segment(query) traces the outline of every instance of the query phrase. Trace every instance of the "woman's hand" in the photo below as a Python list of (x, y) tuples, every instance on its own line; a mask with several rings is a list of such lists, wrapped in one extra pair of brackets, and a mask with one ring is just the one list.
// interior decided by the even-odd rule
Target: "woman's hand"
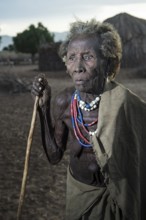
[(39, 98), (39, 107), (41, 107), (41, 108), (45, 106), (50, 103), (51, 93), (51, 87), (50, 87), (46, 78), (45, 75), (41, 74), (37, 75), (39, 76), (36, 76), (33, 82), (32, 86), (31, 93), (34, 99), (35, 99), (36, 96), (40, 97)]

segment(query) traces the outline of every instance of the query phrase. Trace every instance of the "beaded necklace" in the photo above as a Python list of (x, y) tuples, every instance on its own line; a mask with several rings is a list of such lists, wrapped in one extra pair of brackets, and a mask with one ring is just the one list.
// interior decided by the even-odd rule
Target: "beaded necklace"
[[(88, 131), (88, 128), (98, 123), (98, 118), (94, 121), (88, 124), (84, 123), (82, 112), (81, 110), (90, 111), (91, 111), (97, 108), (100, 100), (101, 95), (95, 98), (95, 100), (90, 103), (86, 103), (83, 101), (82, 101), (78, 92), (79, 91), (75, 91), (75, 92), (72, 97), (71, 104), (71, 116), (72, 124), (74, 132), (75, 135), (80, 145), (86, 148), (91, 147), (92, 147), (89, 140), (83, 135), (80, 128), (81, 127), (88, 135), (89, 136), (91, 136), (97, 133), (97, 128), (94, 132)], [(79, 126), (80, 124), (80, 127)]]

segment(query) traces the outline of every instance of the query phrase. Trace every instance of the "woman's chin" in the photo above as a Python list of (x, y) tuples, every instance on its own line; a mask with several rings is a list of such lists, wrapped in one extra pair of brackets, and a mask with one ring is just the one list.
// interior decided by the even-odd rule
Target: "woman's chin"
[(89, 93), (92, 92), (90, 88), (87, 87), (89, 86), (81, 85), (75, 85), (76, 90), (80, 91), (81, 92)]
[(99, 89), (97, 88), (99, 87), (94, 87), (96, 88), (92, 87), (92, 88), (88, 85), (75, 85), (75, 89), (79, 91), (80, 92), (88, 93), (97, 94), (97, 95), (101, 94), (101, 90)]

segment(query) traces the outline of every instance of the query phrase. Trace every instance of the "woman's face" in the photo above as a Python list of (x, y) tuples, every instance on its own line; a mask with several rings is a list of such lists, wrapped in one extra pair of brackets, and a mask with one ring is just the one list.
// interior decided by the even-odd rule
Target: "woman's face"
[(72, 78), (73, 80), (74, 85), (76, 89), (82, 92), (97, 93), (100, 91), (102, 86), (103, 86), (104, 78), (103, 70), (101, 70), (101, 60), (99, 54), (99, 49), (100, 45), (99, 44), (98, 39), (95, 35), (93, 36), (84, 36), (76, 38), (71, 41), (68, 46), (66, 63), (67, 71)]

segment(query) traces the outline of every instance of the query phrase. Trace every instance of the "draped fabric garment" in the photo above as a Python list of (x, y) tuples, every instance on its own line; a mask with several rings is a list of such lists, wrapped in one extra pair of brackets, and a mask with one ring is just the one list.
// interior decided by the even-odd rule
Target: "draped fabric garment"
[(110, 192), (112, 198), (118, 205), (121, 210), (124, 217), (129, 220), (146, 220), (146, 103), (130, 91), (121, 85), (113, 81), (106, 84), (104, 93), (101, 98), (99, 109), (98, 131), (96, 135), (91, 138), (96, 156), (98, 162), (107, 181), (107, 186)]
[(102, 220), (125, 220), (127, 219), (123, 218), (122, 213), (117, 204), (112, 199), (110, 195), (110, 193), (107, 187), (98, 187), (90, 185), (85, 184), (80, 182), (73, 177), (68, 168), (67, 180), (66, 211), (66, 220), (97, 220), (95, 219)]

